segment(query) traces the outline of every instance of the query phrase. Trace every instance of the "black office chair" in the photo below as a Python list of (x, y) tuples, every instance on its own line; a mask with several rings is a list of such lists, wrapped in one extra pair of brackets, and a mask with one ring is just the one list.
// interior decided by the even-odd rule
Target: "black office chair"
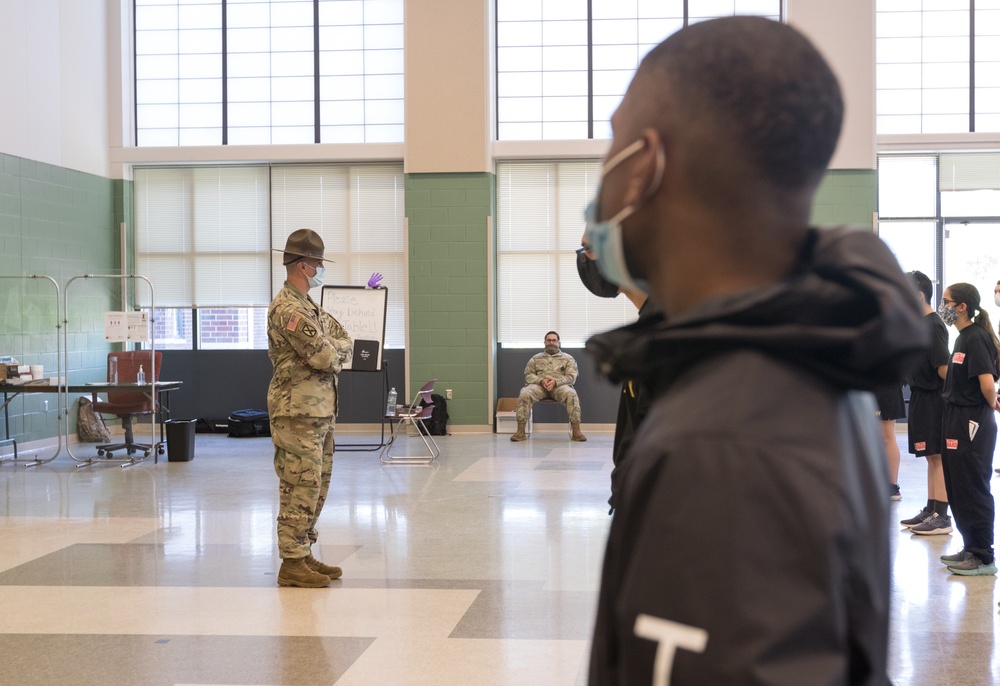
[(125, 390), (108, 391), (108, 401), (99, 401), (96, 392), (92, 394), (93, 408), (95, 412), (116, 415), (121, 421), (125, 436), (124, 442), (97, 446), (97, 455), (110, 458), (115, 450), (126, 450), (126, 455), (131, 456), (140, 450), (147, 458), (154, 447), (148, 444), (136, 443), (134, 439), (132, 417), (154, 414), (157, 410), (153, 393), (135, 390), (127, 385), (136, 383), (140, 365), (145, 373), (147, 383), (157, 380), (160, 374), (162, 353), (156, 352), (154, 365), (152, 351), (128, 351), (108, 353), (108, 364), (110, 369), (112, 358), (117, 360), (118, 384), (126, 384)]

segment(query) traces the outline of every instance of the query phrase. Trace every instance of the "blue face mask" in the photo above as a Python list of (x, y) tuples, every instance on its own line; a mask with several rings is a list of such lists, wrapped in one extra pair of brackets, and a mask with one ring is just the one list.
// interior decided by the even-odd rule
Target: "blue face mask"
[[(636, 211), (636, 205), (626, 206), (613, 217), (603, 222), (599, 220), (599, 204), (601, 185), (599, 181), (593, 200), (589, 204), (585, 212), (586, 228), (585, 237), (595, 256), (598, 267), (607, 280), (625, 289), (650, 293), (650, 287), (648, 281), (632, 278), (626, 262), (621, 223)], [(613, 157), (602, 169), (602, 179), (623, 161), (643, 148), (646, 142), (641, 139), (629, 145)], [(658, 151), (656, 176), (646, 194), (647, 198), (658, 187), (662, 176), (664, 161), (662, 151)]]
[(325, 267), (321, 265), (316, 267), (315, 266), (316, 271), (315, 276), (308, 277), (308, 283), (310, 288), (316, 288), (322, 285), (325, 271)]

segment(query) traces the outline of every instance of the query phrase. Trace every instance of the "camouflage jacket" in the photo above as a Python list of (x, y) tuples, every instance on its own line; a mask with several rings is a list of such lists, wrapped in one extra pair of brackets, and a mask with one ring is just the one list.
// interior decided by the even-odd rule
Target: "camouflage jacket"
[(307, 294), (303, 294), (287, 282), (271, 303), (268, 312), (268, 353), (273, 366), (273, 373), (268, 392), (268, 410), (271, 416), (330, 417), (337, 414), (337, 378), (344, 362), (350, 360), (353, 352), (353, 343), (347, 332), (336, 319), (317, 305)]
[(555, 379), (558, 385), (573, 385), (577, 379), (578, 373), (577, 365), (573, 357), (560, 351), (553, 355), (543, 352), (534, 355), (529, 361), (525, 369), (525, 384), (539, 384), (543, 378), (550, 378)]

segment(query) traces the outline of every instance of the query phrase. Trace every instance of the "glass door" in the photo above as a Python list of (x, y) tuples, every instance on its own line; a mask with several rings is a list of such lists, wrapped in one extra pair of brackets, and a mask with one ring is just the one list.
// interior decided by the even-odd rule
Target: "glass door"
[(960, 282), (970, 283), (978, 289), (992, 320), (996, 321), (1000, 310), (994, 304), (993, 291), (1000, 278), (1000, 219), (965, 221), (949, 220), (945, 221), (943, 248), (943, 283), (945, 287), (949, 284)]
[[(1000, 309), (994, 303), (994, 289), (1000, 278), (1000, 219), (980, 219), (967, 221), (945, 220), (943, 246), (943, 268), (942, 291), (950, 284), (962, 282), (973, 284), (980, 293), (981, 303), (995, 327), (1000, 319)], [(957, 332), (949, 326), (949, 334), (952, 342)]]

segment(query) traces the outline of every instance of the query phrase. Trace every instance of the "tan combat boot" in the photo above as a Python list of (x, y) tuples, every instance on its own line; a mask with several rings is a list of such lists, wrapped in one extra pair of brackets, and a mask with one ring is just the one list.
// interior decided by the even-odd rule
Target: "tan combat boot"
[(525, 441), (527, 437), (525, 432), (526, 422), (518, 420), (517, 425), (517, 431), (511, 436), (510, 440), (514, 442)]
[(277, 582), (279, 586), (286, 587), (321, 588), (330, 585), (330, 578), (313, 570), (307, 566), (303, 558), (297, 559), (284, 559), (278, 573)]
[(342, 575), (342, 569), (336, 566), (327, 565), (314, 558), (311, 553), (304, 559), (304, 561), (306, 566), (312, 570), (328, 577), (332, 580), (340, 578)]
[(587, 441), (587, 437), (583, 434), (580, 428), (580, 422), (576, 421), (577, 422), (571, 422), (571, 427), (572, 431), (571, 440), (574, 441), (583, 442)]

